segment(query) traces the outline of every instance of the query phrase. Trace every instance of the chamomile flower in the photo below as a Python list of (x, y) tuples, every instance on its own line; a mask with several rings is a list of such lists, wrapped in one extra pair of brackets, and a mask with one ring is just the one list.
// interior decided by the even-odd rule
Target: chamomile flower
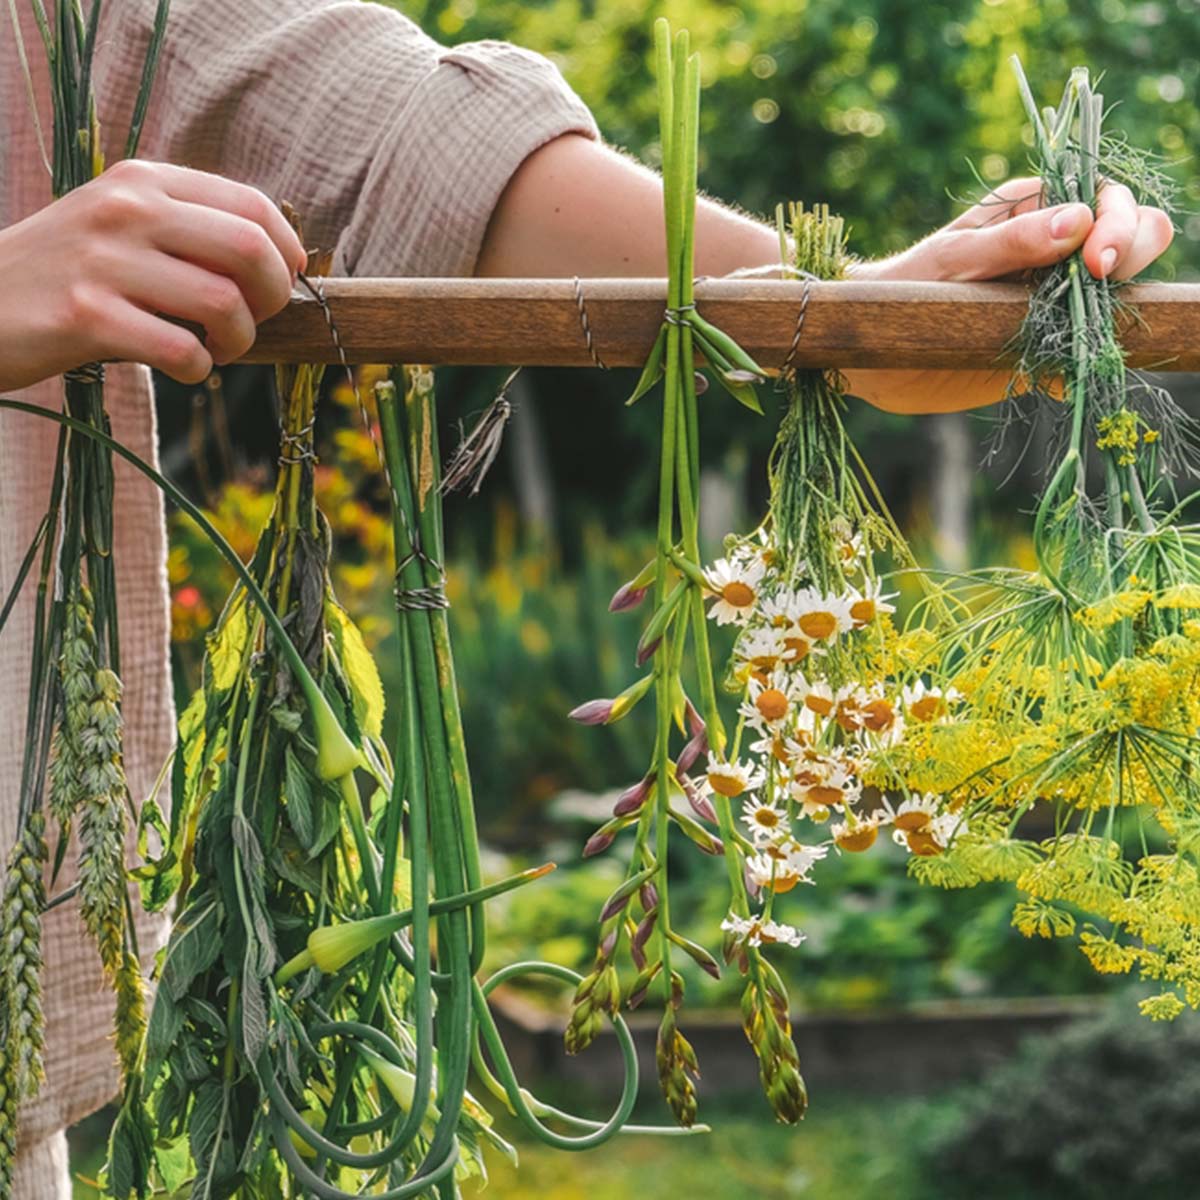
[(882, 595), (878, 581), (870, 580), (861, 591), (852, 591), (846, 598), (848, 605), (848, 612), (854, 628), (862, 628), (876, 620), (880, 615), (894, 613), (896, 607), (888, 603), (897, 594)]
[(758, 796), (752, 796), (743, 803), (742, 819), (749, 829), (756, 843), (777, 839), (787, 829), (787, 817), (785, 812), (772, 801)]
[(753, 628), (747, 630), (739, 639), (735, 648), (734, 655), (741, 671), (745, 672), (747, 676), (757, 677), (761, 681), (774, 672), (785, 656), (784, 647), (776, 632), (771, 629)]
[(805, 935), (796, 928), (770, 920), (758, 915), (744, 918), (731, 913), (721, 924), (720, 928), (724, 931), (733, 934), (736, 939), (749, 946), (756, 947), (766, 944), (784, 943), (795, 948), (805, 940)]
[(750, 753), (760, 758), (773, 758), (776, 762), (786, 766), (796, 752), (799, 744), (792, 738), (787, 736), (781, 732), (767, 732), (764, 736), (750, 744), (749, 749)]
[(761, 786), (765, 773), (739, 761), (723, 762), (710, 754), (707, 771), (707, 785), (711, 791), (729, 798), (734, 798), (745, 792)]
[(912, 720), (920, 722), (944, 721), (949, 719), (949, 707), (962, 699), (961, 695), (954, 687), (944, 691), (940, 687), (927, 685), (923, 679), (918, 678), (915, 683), (903, 687), (901, 691), (901, 702), (904, 709)]
[(705, 574), (715, 601), (707, 614), (721, 625), (733, 623), (744, 624), (749, 620), (759, 596), (761, 581), (766, 568), (758, 557), (746, 559), (721, 559), (712, 565)]
[(769, 888), (777, 894), (781, 894), (791, 890), (800, 882), (813, 883), (786, 856), (776, 857), (765, 853), (761, 853), (747, 858), (746, 867), (751, 879), (757, 888)]
[(967, 823), (958, 813), (948, 812), (934, 817), (923, 827), (908, 830), (898, 827), (893, 834), (893, 838), (897, 843), (905, 846), (914, 856), (923, 857), (936, 856), (949, 847), (953, 840), (962, 833), (966, 831)]
[(804, 634), (798, 626), (794, 626), (779, 631), (779, 641), (781, 649), (780, 656), (785, 663), (794, 664), (802, 662), (814, 653), (820, 653), (822, 649), (821, 645)]
[(781, 588), (772, 594), (764, 597), (759, 606), (759, 614), (763, 622), (768, 628), (779, 631), (787, 629), (793, 625), (796, 617), (795, 604), (795, 593), (785, 588)]
[(909, 796), (889, 814), (891, 823), (896, 830), (904, 832), (922, 831), (928, 829), (932, 820), (938, 815), (940, 807), (940, 798), (934, 793), (916, 793)]
[(812, 682), (805, 682), (804, 693), (804, 705), (810, 712), (822, 718), (830, 716), (834, 707), (834, 694), (829, 684), (823, 680), (817, 680)]
[(796, 625), (804, 636), (814, 642), (830, 642), (842, 633), (847, 632), (854, 627), (849, 611), (849, 604), (845, 598), (821, 593), (815, 589), (807, 588), (795, 593), (793, 613)]
[(868, 817), (856, 817), (853, 822), (845, 821), (832, 824), (829, 831), (835, 845), (841, 850), (854, 853), (870, 850), (877, 838), (879, 822), (876, 815)]
[(795, 681), (778, 671), (765, 680), (750, 679), (748, 685), (749, 700), (740, 707), (740, 712), (753, 727), (761, 733), (780, 729), (794, 714), (799, 702)]

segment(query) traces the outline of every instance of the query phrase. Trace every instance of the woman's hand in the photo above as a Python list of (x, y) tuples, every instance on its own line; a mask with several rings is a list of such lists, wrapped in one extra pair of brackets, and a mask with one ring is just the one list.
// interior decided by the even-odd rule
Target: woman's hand
[[(1028, 269), (1050, 266), (1081, 248), (1085, 264), (1096, 277), (1129, 278), (1140, 272), (1166, 250), (1174, 236), (1170, 218), (1161, 209), (1137, 205), (1128, 187), (1110, 182), (1098, 193), (1096, 214), (1084, 203), (1040, 208), (1040, 180), (1022, 177), (1003, 184), (984, 200), (904, 252), (884, 260), (858, 264), (852, 275), (856, 279), (966, 281), (1015, 278)], [(1003, 371), (931, 371), (858, 369), (845, 372), (852, 392), (883, 410), (906, 413), (951, 412), (988, 405), (1002, 399), (1008, 378)]]
[[(279, 210), (257, 189), (205, 173), (158, 163), (126, 161), (21, 222), (0, 231), (0, 331), (0, 388), (19, 388), (89, 361), (121, 359), (146, 363), (185, 383), (200, 382), (217, 365), (240, 357), (253, 343), (257, 324), (286, 305), (295, 276), (305, 266), (305, 249)], [(203, 328), (205, 340), (173, 321), (169, 317)]]
[(1009, 180), (975, 206), (904, 252), (885, 260), (860, 264), (856, 278), (968, 281), (1000, 279), (1017, 275), (1028, 269), (1054, 265), (1082, 246), (1084, 262), (1095, 276), (1127, 279), (1139, 273), (1166, 250), (1174, 236), (1170, 218), (1161, 209), (1137, 205), (1129, 187), (1111, 182), (1099, 190), (1096, 214), (1083, 202), (1040, 208), (1040, 181), (1034, 177)]

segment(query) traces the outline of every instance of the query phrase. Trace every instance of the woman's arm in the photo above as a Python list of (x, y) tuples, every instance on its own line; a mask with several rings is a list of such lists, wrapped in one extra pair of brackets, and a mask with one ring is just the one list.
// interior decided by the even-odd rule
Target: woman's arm
[[(661, 276), (665, 257), (661, 181), (657, 175), (623, 155), (588, 139), (566, 135), (547, 144), (524, 161), (502, 194), (487, 229), (475, 273), (485, 276)], [(1029, 268), (1050, 265), (1082, 246), (1086, 263), (1095, 274), (1125, 278), (1140, 272), (1171, 243), (1172, 224), (1161, 210), (1137, 206), (1127, 187), (1109, 184), (1101, 193), (1098, 216), (1082, 203), (1040, 209), (1036, 179), (1015, 179), (998, 188), (988, 199), (908, 250), (889, 259), (858, 264), (853, 275), (864, 279), (969, 280), (1001, 278)], [(985, 405), (1001, 399), (1006, 381), (1001, 371), (858, 370), (847, 373), (852, 391), (879, 407), (900, 412), (944, 412)], [(699, 275), (721, 276), (737, 269), (778, 263), (778, 240), (774, 229), (711, 200), (700, 200), (696, 222), (696, 270)]]

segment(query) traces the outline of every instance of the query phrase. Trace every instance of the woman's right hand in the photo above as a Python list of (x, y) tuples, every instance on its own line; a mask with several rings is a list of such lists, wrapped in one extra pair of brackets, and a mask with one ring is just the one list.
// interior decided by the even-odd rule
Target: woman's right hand
[[(90, 361), (125, 360), (146, 363), (187, 384), (202, 381), (214, 366), (237, 359), (253, 345), (257, 324), (283, 308), (306, 258), (302, 244), (280, 211), (258, 190), (214, 175), (165, 164), (133, 160), (120, 162), (95, 179), (13, 226), (0, 230), (0, 381), (0, 390), (21, 387)], [(185, 321), (206, 331), (203, 338), (166, 318)]]

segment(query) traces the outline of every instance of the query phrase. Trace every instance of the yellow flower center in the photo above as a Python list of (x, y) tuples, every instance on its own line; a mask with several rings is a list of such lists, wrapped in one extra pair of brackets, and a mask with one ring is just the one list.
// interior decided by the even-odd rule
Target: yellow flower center
[(867, 624), (876, 617), (876, 605), (874, 599), (864, 598), (852, 604), (849, 611), (852, 620), (856, 623), (862, 625)]
[(805, 699), (805, 706), (818, 715), (823, 716), (828, 716), (833, 707), (833, 702), (830, 698), (814, 693), (810, 693)]
[(760, 693), (755, 702), (755, 706), (764, 719), (770, 721), (777, 721), (782, 719), (786, 716), (789, 709), (789, 702), (787, 696), (776, 688), (766, 688)]
[(943, 698), (939, 696), (925, 695), (914, 701), (910, 707), (909, 711), (914, 720), (921, 721), (930, 721), (941, 713), (943, 706)]
[(721, 593), (721, 597), (724, 602), (736, 608), (744, 608), (754, 604), (755, 594), (752, 588), (742, 581), (734, 580), (723, 586)]
[(826, 785), (818, 785), (808, 789), (808, 801), (822, 807), (826, 807), (840, 803), (844, 797), (841, 788)]
[(793, 661), (800, 661), (808, 655), (810, 650), (810, 644), (807, 639), (796, 636), (792, 636), (783, 638), (783, 644), (788, 657)]
[(708, 772), (708, 780), (714, 791), (724, 796), (731, 798), (735, 797), (742, 793), (744, 787), (742, 779), (732, 772), (723, 772), (716, 770)]
[(941, 853), (942, 848), (930, 832), (923, 829), (907, 833), (906, 840), (910, 850), (915, 856), (926, 857), (935, 856)]
[(802, 632), (810, 639), (818, 640), (830, 637), (837, 630), (837, 620), (833, 613), (825, 611), (815, 611), (803, 615), (798, 619), (797, 623)]
[(774, 828), (778, 826), (779, 822), (779, 813), (775, 810), (769, 807), (764, 806), (756, 810), (754, 819), (756, 824), (765, 828)]
[(863, 725), (868, 729), (874, 732), (880, 732), (890, 728), (895, 723), (895, 714), (891, 706), (886, 700), (876, 699), (867, 704), (863, 711)]
[(918, 810), (913, 810), (898, 814), (892, 822), (895, 828), (908, 833), (924, 833), (929, 825), (931, 818), (929, 813)]
[(799, 880), (799, 876), (791, 872), (777, 873), (770, 885), (773, 891), (777, 894), (786, 893), (794, 888)]
[(838, 847), (849, 852), (862, 852), (868, 850), (876, 841), (878, 830), (874, 824), (864, 822), (856, 827), (847, 829), (834, 838)]

